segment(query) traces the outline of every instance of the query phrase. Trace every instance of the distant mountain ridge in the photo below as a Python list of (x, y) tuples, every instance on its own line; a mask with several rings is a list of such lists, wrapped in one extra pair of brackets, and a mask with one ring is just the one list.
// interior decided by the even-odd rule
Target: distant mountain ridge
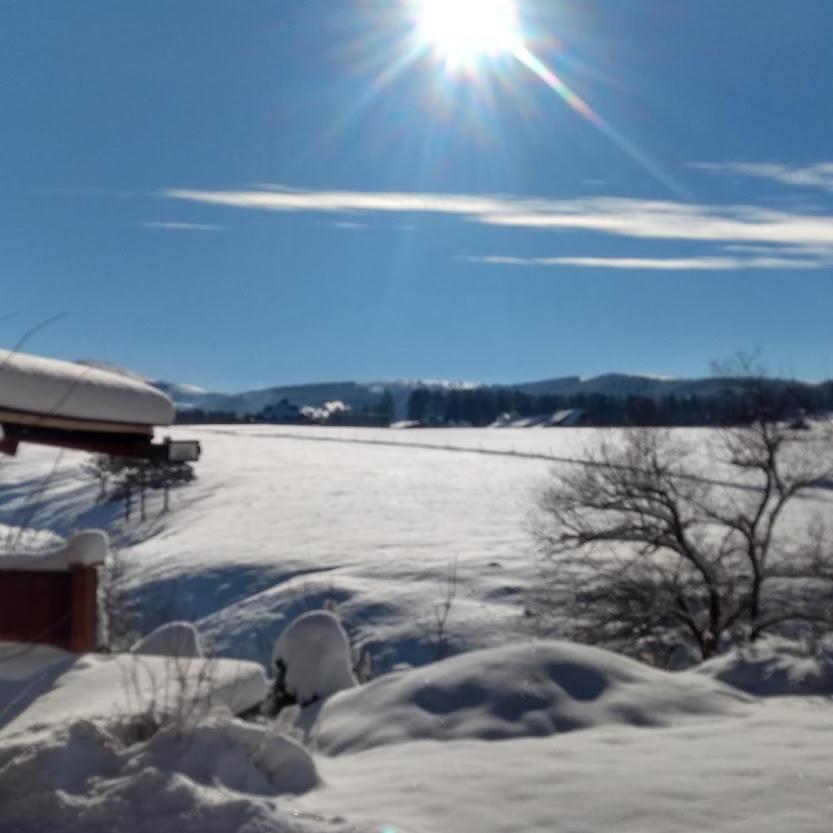
[[(322, 407), (326, 402), (340, 401), (355, 410), (374, 406), (387, 389), (392, 396), (397, 418), (405, 417), (411, 392), (420, 388), (443, 391), (479, 389), (514, 390), (536, 396), (548, 395), (569, 396), (598, 394), (618, 398), (637, 396), (658, 400), (671, 395), (681, 398), (693, 396), (713, 396), (728, 389), (739, 389), (742, 379), (726, 376), (692, 378), (673, 378), (644, 374), (609, 373), (589, 378), (567, 376), (522, 383), (493, 385), (477, 382), (430, 379), (402, 379), (368, 382), (342, 381), (276, 386), (230, 394), (209, 391), (196, 386), (154, 379), (107, 362), (85, 360), (81, 363), (120, 373), (155, 386), (170, 396), (179, 410), (198, 409), (205, 411), (226, 412), (238, 415), (257, 414), (285, 399), (297, 406)], [(775, 385), (791, 384), (814, 389), (823, 384), (773, 378), (768, 381)]]
[[(534, 395), (554, 394), (568, 396), (582, 394), (588, 395), (599, 394), (616, 397), (639, 396), (657, 399), (672, 395), (679, 397), (696, 395), (700, 396), (713, 395), (729, 387), (737, 386), (739, 379), (727, 376), (715, 376), (696, 378), (676, 378), (634, 374), (609, 373), (590, 378), (566, 377), (504, 386)], [(772, 379), (773, 384), (781, 384), (794, 383), (790, 380)]]

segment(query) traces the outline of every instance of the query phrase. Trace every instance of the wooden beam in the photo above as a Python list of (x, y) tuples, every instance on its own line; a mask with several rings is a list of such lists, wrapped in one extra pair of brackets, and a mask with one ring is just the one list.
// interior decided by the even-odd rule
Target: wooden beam
[(96, 566), (71, 566), (70, 571), (72, 582), (72, 606), (70, 650), (75, 653), (86, 653), (94, 651), (97, 646), (97, 572)]
[(78, 418), (6, 409), (0, 406), (0, 423), (11, 426), (15, 424), (19, 426), (80, 432), (109, 433), (127, 435), (142, 435), (150, 437), (153, 433), (153, 426), (137, 423), (126, 423), (84, 418)]

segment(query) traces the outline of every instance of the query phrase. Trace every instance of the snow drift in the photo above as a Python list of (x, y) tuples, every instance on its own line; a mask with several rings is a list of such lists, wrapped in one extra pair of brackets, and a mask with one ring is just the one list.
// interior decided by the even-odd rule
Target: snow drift
[(319, 783), (313, 759), (296, 741), (269, 732), (266, 728), (227, 718), (209, 718), (183, 737), (170, 730), (158, 733), (145, 743), (129, 746), (104, 724), (82, 721), (53, 734), (0, 746), (0, 802), (3, 830), (15, 833), (39, 833), (44, 830), (85, 833), (105, 833), (128, 830), (138, 833), (220, 833), (267, 830), (277, 833), (299, 833), (307, 828), (281, 811), (274, 797), (307, 792)]
[(664, 672), (597, 648), (557, 641), (541, 641), (528, 644), (473, 652), (456, 656), (426, 667), (389, 674), (359, 688), (337, 694), (324, 703), (310, 734), (318, 749), (334, 755), (414, 740), (493, 740), (548, 735), (604, 725), (667, 726), (684, 719), (721, 717), (737, 714), (750, 700), (744, 695), (721, 684), (692, 674)]

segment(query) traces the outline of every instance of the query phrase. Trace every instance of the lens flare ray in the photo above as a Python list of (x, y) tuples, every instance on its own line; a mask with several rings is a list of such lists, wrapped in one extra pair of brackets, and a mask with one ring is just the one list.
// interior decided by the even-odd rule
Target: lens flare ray
[(593, 125), (640, 166), (679, 196), (686, 196), (680, 186), (637, 147), (617, 130), (579, 96), (551, 69), (536, 56), (524, 45), (519, 45), (512, 50), (513, 56), (556, 93), (576, 112)]
[(470, 79), (501, 71), (500, 60), (511, 56), (558, 95), (571, 109), (596, 128), (617, 147), (647, 172), (679, 197), (688, 198), (682, 188), (641, 150), (576, 93), (528, 47), (516, 0), (415, 0), (415, 39), (418, 48), (432, 52), (449, 76), (465, 71)]

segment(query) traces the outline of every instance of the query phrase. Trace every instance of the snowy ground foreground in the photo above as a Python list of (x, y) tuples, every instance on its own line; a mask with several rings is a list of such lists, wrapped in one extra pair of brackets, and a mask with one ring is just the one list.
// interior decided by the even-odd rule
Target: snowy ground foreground
[(356, 822), (373, 821), (376, 830), (421, 833), (482, 833), (611, 833), (785, 833), (829, 833), (833, 812), (833, 770), (830, 759), (833, 725), (829, 703), (777, 699), (759, 705), (744, 719), (676, 725), (662, 730), (609, 726), (547, 738), (530, 737), (505, 741), (423, 741), (378, 747), (358, 754), (316, 759), (326, 786), (293, 802), (292, 806), (324, 815), (338, 813)]
[[(423, 833), (521, 831), (525, 833), (701, 833), (828, 833), (833, 809), (831, 677), (828, 664), (791, 657), (776, 646), (750, 655), (729, 655), (693, 671), (669, 675), (594, 649), (549, 642), (537, 649), (510, 633), (524, 586), (533, 576), (524, 524), (530, 491), (548, 469), (547, 455), (571, 457), (593, 431), (374, 431), (251, 427), (176, 429), (176, 435), (199, 438), (205, 451), (197, 483), (179, 493), (169, 516), (151, 512), (148, 522), (110, 528), (133, 569), (131, 594), (147, 602), (170, 593), (160, 615), (198, 619), (206, 647), (239, 656), (269, 657), (272, 639), (296, 613), (330, 598), (336, 600), (352, 634), (378, 648), (388, 639), (394, 649), (388, 661), (430, 659), (421, 627), (442, 597), (449, 558), (458, 555), (459, 592), (448, 627), (456, 648), (517, 644), (391, 675), (339, 694), (322, 707), (310, 705), (298, 719), (319, 746), (312, 754), (274, 731), (207, 716), (184, 741), (166, 732), (135, 746), (98, 722), (18, 734), (0, 743), (0, 804), (3, 833), (136, 831), (278, 833)], [(27, 499), (53, 465), (55, 452), (22, 448), (20, 459), (0, 463), (0, 519), (13, 539), (22, 520), (42, 531), (30, 540), (53, 544), (51, 534), (117, 521), (119, 507), (94, 507), (95, 485), (77, 481), (78, 455), (62, 455), (42, 504)], [(715, 681), (730, 681), (756, 693), (825, 694), (751, 700)], [(824, 506), (822, 493), (798, 507), (800, 513)]]
[[(833, 771), (829, 756), (833, 725), (829, 698), (777, 698), (756, 701), (711, 679), (707, 670), (673, 673), (658, 671), (599, 649), (555, 641), (471, 653), (422, 668), (387, 675), (361, 688), (338, 693), (307, 719), (313, 744), (329, 755), (316, 757), (324, 786), (291, 804), (322, 815), (336, 812), (384, 831), (429, 831), (557, 833), (563, 831), (655, 833), (695, 831), (822, 833), (829, 830), (833, 801)], [(752, 658), (739, 654), (726, 658), (738, 670)], [(760, 660), (776, 653), (773, 646), (763, 645)]]
[(118, 721), (86, 721), (18, 734), (0, 744), (0, 800), (4, 833), (137, 831), (183, 833), (324, 833), (388, 833), (510, 833), (610, 833), (702, 833), (827, 833), (833, 808), (833, 769), (829, 762), (833, 725), (829, 699), (792, 697), (758, 701), (696, 672), (662, 672), (598, 649), (557, 642), (540, 642), (454, 657), (426, 667), (397, 672), (303, 710), (296, 724), (310, 729), (312, 752), (274, 726), (268, 727), (207, 715), (180, 733), (169, 727), (145, 742), (128, 741)]
[(145, 742), (131, 742), (119, 725), (84, 720), (38, 736), (19, 735), (0, 746), (0, 822), (4, 833), (41, 833), (46, 830), (64, 833), (299, 833), (317, 833), (359, 830), (351, 825), (335, 824), (283, 807), (283, 797), (312, 790), (320, 781), (312, 756), (297, 742), (263, 727), (226, 717), (210, 716), (182, 732), (168, 726)]
[[(535, 488), (545, 477), (554, 460), (575, 458), (600, 437), (594, 429), (466, 429), (404, 430), (270, 426), (219, 426), (174, 428), (173, 436), (198, 438), (204, 448), (196, 482), (174, 494), (174, 512), (163, 516), (159, 498), (150, 501), (149, 520), (124, 525), (119, 505), (95, 506), (97, 485), (78, 477), (84, 455), (22, 446), (17, 459), (0, 461), (0, 522), (67, 534), (74, 529), (107, 525), (130, 573), (130, 593), (151, 628), (170, 618), (197, 621), (207, 652), (268, 662), (274, 639), (297, 613), (335, 601), (352, 639), (370, 650), (377, 673), (403, 661), (423, 663), (435, 655), (427, 636), (436, 606), (444, 599), (449, 565), (456, 559), (458, 587), (447, 630), (453, 650), (501, 645), (519, 620), (524, 591), (535, 575), (526, 524)], [(800, 512), (820, 509), (830, 494), (822, 492), (803, 502)], [(683, 430), (683, 435), (699, 439), (709, 432)], [(48, 477), (42, 500), (36, 497)]]

